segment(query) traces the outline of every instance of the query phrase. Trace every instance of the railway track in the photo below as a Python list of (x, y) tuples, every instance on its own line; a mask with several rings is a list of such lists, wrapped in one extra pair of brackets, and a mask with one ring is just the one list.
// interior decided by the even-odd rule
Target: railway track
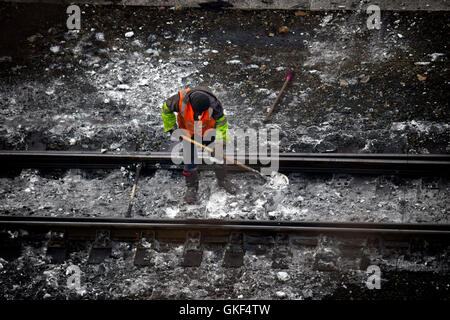
[[(271, 160), (277, 159), (279, 163), (279, 171), (284, 172), (346, 173), (357, 174), (375, 174), (380, 175), (384, 174), (407, 175), (431, 175), (448, 176), (450, 172), (450, 155), (429, 154), (425, 155), (395, 154), (344, 154), (340, 153), (332, 154), (302, 153), (281, 153), (272, 157), (251, 154), (243, 156), (237, 156), (236, 159), (255, 168), (260, 168), (262, 163), (267, 163)], [(99, 169), (118, 168), (139, 163), (144, 163), (147, 170), (160, 168), (173, 169), (181, 169), (181, 166), (173, 164), (170, 152), (140, 152), (124, 154), (111, 153), (87, 152), (44, 151), (40, 152), (30, 151), (0, 151), (0, 164), (3, 169), (38, 168), (72, 168)], [(212, 168), (213, 166), (200, 165), (201, 170)], [(238, 167), (229, 165), (231, 170), (242, 170)]]
[[(299, 222), (195, 220), (163, 220), (112, 218), (77, 218), (0, 216), (0, 256), (11, 258), (19, 256), (23, 242), (41, 241), (53, 262), (63, 262), (69, 254), (83, 243), (89, 247), (89, 263), (100, 263), (111, 254), (112, 247), (115, 242), (129, 242), (135, 244), (136, 251), (134, 262), (137, 266), (152, 265), (152, 253), (174, 244), (184, 246), (181, 265), (188, 267), (201, 265), (204, 247), (217, 246), (224, 248), (223, 267), (239, 267), (243, 265), (245, 252), (274, 251), (274, 266), (287, 266), (292, 256), (292, 249), (305, 246), (319, 249), (324, 239), (330, 238), (339, 239), (340, 246), (356, 251), (356, 256), (362, 256), (368, 247), (412, 249), (417, 248), (436, 247), (440, 250), (448, 250), (450, 235), (450, 224), (397, 224), (363, 223)], [(288, 153), (279, 155), (279, 171), (292, 172), (347, 173), (385, 175), (420, 175), (448, 176), (450, 165), (450, 155), (355, 154), (312, 154)], [(0, 163), (3, 170), (27, 168), (67, 168), (100, 169), (115, 168), (142, 163), (149, 170), (158, 168), (181, 169), (180, 165), (173, 165), (170, 153), (165, 152), (114, 154), (91, 152), (64, 152), (0, 151)], [(251, 159), (262, 161), (252, 154), (237, 159), (249, 163)], [(256, 168), (261, 165), (250, 165)]]
[(275, 266), (287, 266), (291, 258), (293, 249), (306, 246), (316, 248), (320, 247), (324, 239), (338, 239), (340, 249), (344, 251), (350, 249), (356, 256), (363, 255), (367, 247), (376, 247), (380, 249), (398, 248), (404, 250), (414, 250), (434, 247), (447, 251), (450, 244), (450, 224), (420, 224), (301, 222), (245, 221), (193, 220), (161, 220), (114, 218), (77, 218), (0, 216), (0, 255), (6, 259), (17, 257), (20, 253), (22, 242), (43, 241), (47, 248), (46, 252), (55, 263), (64, 261), (70, 252), (76, 250), (80, 243), (89, 243), (90, 252), (88, 263), (99, 263), (110, 256), (114, 242), (129, 242), (135, 244), (136, 250), (134, 262), (137, 266), (152, 265), (152, 254), (156, 251), (162, 250), (170, 244), (184, 245), (181, 266), (193, 267), (201, 265), (204, 249), (209, 246), (218, 246), (224, 248), (223, 267), (238, 267), (243, 266), (245, 251), (262, 252), (273, 249), (273, 259)]

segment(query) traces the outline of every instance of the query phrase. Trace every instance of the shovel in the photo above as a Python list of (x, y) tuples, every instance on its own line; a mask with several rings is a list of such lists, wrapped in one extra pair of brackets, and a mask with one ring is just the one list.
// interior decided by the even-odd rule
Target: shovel
[[(283, 183), (287, 185), (289, 182), (288, 177), (280, 173), (273, 173), (271, 177), (267, 177), (260, 172), (252, 168), (247, 166), (235, 159), (229, 157), (223, 154), (222, 156), (225, 161), (231, 162), (247, 171), (255, 173), (271, 186), (272, 186), (285, 182)], [(214, 150), (186, 136), (182, 135), (180, 137), (187, 141), (204, 149), (214, 155)]]

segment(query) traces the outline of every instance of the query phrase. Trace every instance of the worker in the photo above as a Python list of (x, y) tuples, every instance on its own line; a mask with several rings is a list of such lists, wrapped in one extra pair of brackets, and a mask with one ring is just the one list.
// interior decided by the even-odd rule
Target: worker
[[(202, 143), (206, 145), (214, 141), (216, 147), (215, 150), (225, 150), (222, 148), (217, 148), (218, 143), (221, 143), (223, 148), (229, 139), (228, 128), (228, 123), (222, 105), (218, 99), (208, 88), (202, 87), (195, 87), (182, 90), (165, 101), (161, 110), (164, 126), (164, 131), (172, 134), (177, 128), (177, 124), (180, 129), (184, 129), (185, 134), (189, 134), (192, 139), (195, 139), (193, 134), (201, 136)], [(185, 161), (183, 173), (187, 187), (185, 195), (185, 202), (189, 204), (196, 203), (199, 183), (199, 178), (197, 168), (197, 148), (194, 144), (190, 143), (191, 153), (191, 160), (189, 164)], [(228, 178), (226, 174), (226, 164), (224, 163), (215, 170), (218, 185), (231, 194), (235, 194), (236, 190), (234, 186)], [(213, 137), (207, 141), (203, 140), (208, 129), (215, 129), (215, 142)], [(175, 118), (174, 112), (177, 112), (177, 117)]]

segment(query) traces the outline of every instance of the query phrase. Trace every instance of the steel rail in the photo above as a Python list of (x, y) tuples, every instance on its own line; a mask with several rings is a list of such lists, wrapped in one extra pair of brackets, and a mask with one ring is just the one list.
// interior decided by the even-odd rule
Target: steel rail
[[(251, 167), (260, 168), (262, 163), (268, 163), (272, 160), (278, 161), (279, 171), (284, 172), (313, 172), (336, 173), (385, 174), (426, 175), (430, 174), (449, 175), (450, 171), (450, 155), (443, 155), (439, 154), (433, 155), (385, 154), (345, 154), (341, 153), (331, 154), (305, 153), (280, 153), (272, 156), (251, 154), (245, 155), (237, 155), (236, 159), (247, 164)], [(124, 154), (112, 153), (85, 152), (49, 151), (0, 151), (0, 164), (2, 168), (96, 168), (100, 169), (117, 168), (138, 163), (145, 163), (147, 169), (163, 168), (172, 169), (178, 169), (182, 167), (172, 162), (171, 152), (140, 152)], [(201, 165), (200, 169), (208, 169), (212, 166)], [(241, 170), (234, 166), (230, 166), (232, 170)], [(182, 160), (181, 154), (177, 159)]]
[(450, 236), (450, 224), (406, 224), (382, 223), (315, 222), (283, 222), (261, 221), (230, 221), (208, 220), (174, 220), (166, 219), (162, 220), (118, 218), (92, 218), (50, 217), (32, 217), (0, 216), (0, 230), (19, 229), (88, 229), (101, 230), (105, 229), (148, 230), (206, 230), (210, 232), (218, 231), (235, 232), (261, 232), (284, 233), (301, 233), (305, 232), (322, 233), (346, 233), (394, 235), (413, 236)]

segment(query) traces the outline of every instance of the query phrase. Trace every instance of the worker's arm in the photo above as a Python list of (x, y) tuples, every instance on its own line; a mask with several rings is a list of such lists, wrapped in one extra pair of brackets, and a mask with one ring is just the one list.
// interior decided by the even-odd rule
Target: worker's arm
[(224, 113), (217, 121), (216, 119), (216, 139), (221, 140), (225, 142), (229, 141), (228, 126), (228, 122), (226, 117)]
[(216, 99), (211, 105), (212, 109), (213, 107), (213, 112), (212, 116), (215, 121), (216, 121), (215, 127), (216, 131), (216, 140), (220, 140), (224, 142), (225, 142), (229, 141), (228, 124), (228, 122), (222, 106), (220, 102)]
[(179, 94), (176, 94), (171, 97), (165, 102), (164, 103), (161, 109), (162, 119), (163, 117), (164, 128), (164, 132), (167, 132), (176, 129), (176, 117), (174, 113), (175, 112), (179, 112), (178, 102), (179, 100)]
[(163, 120), (164, 126), (164, 132), (167, 132), (174, 128), (176, 125), (176, 118), (174, 113), (170, 109), (165, 102), (162, 107), (161, 112)]

